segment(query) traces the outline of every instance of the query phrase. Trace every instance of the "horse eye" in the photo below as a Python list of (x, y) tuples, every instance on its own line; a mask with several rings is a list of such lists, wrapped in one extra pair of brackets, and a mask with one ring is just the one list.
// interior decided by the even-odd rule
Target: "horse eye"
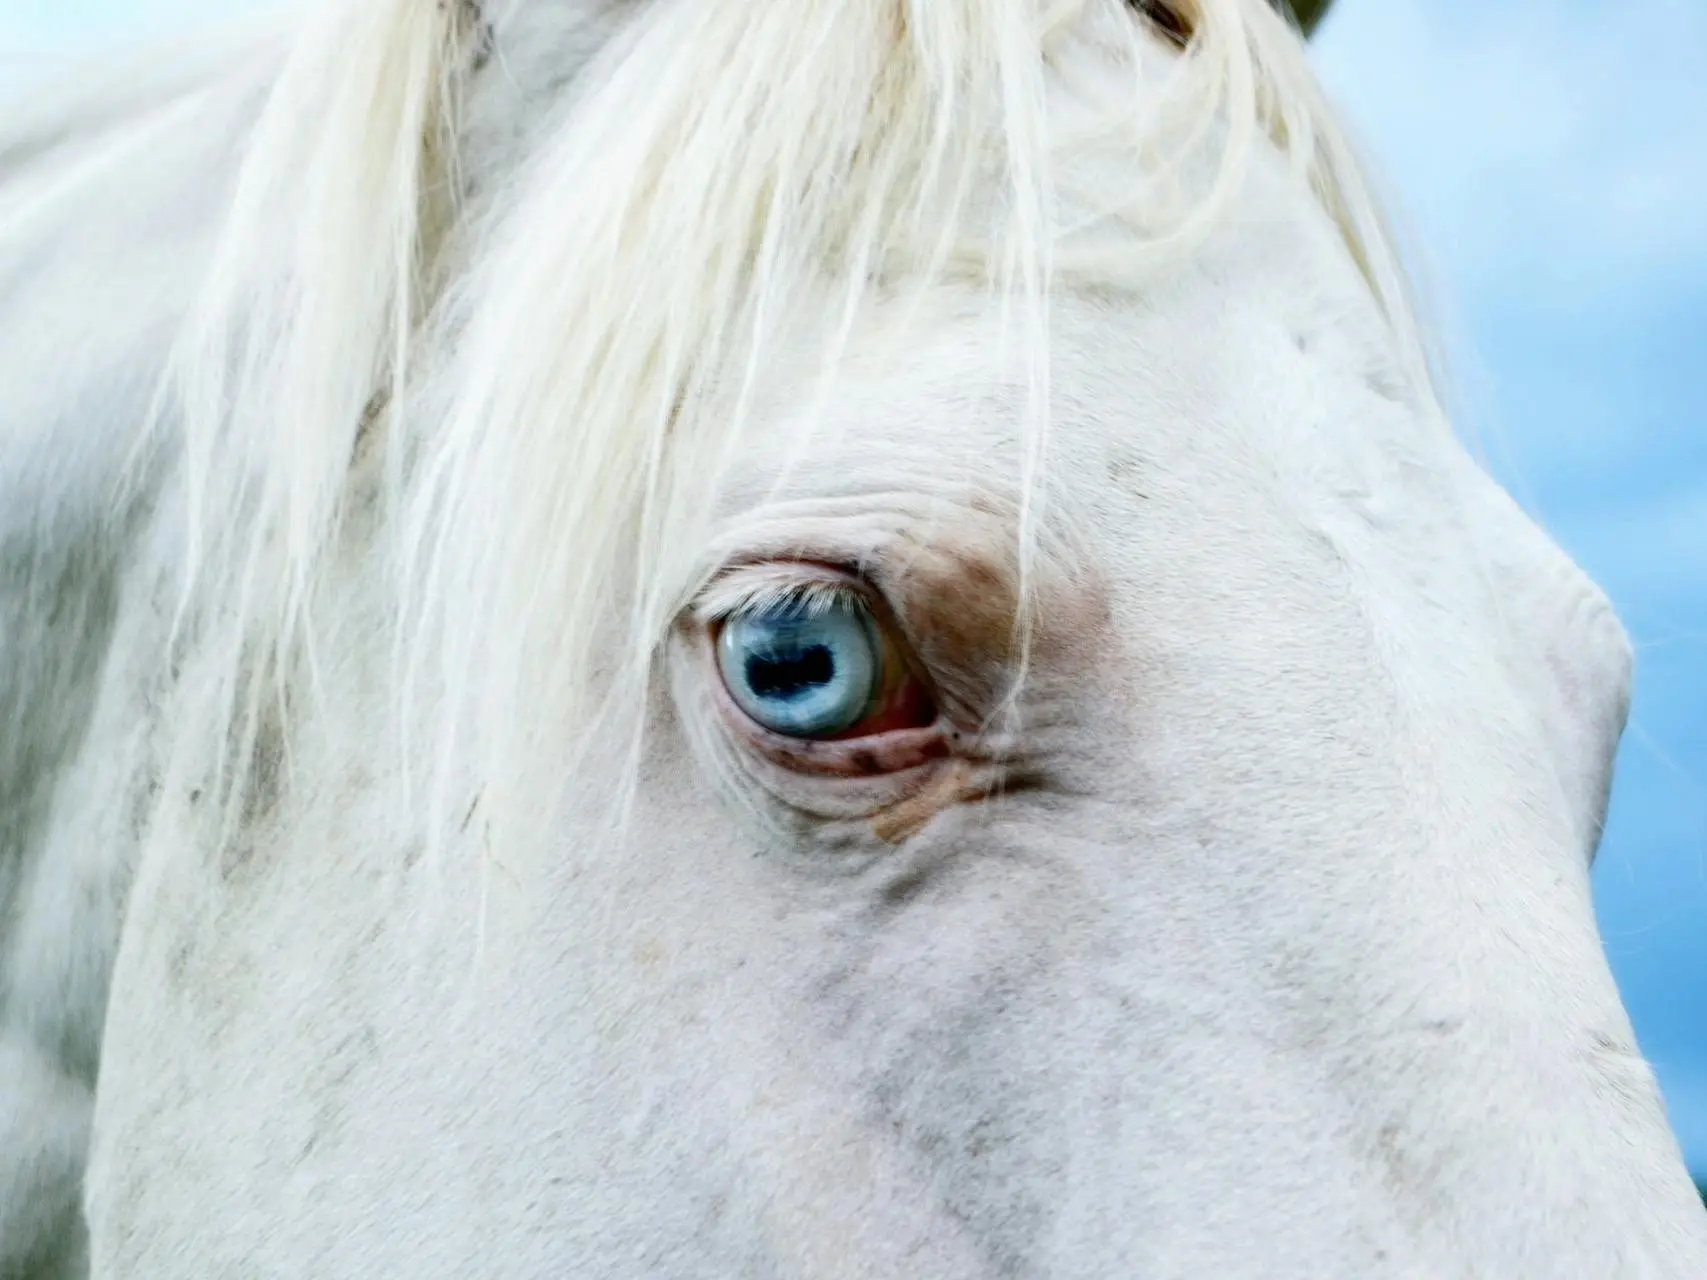
[(716, 646), (720, 672), (732, 699), (743, 712), (767, 730), (793, 737), (813, 739), (834, 738), (861, 723), (876, 709), (884, 688), (883, 646), (871, 613), (859, 601), (838, 599), (825, 606), (789, 601), (732, 617), (723, 624)]

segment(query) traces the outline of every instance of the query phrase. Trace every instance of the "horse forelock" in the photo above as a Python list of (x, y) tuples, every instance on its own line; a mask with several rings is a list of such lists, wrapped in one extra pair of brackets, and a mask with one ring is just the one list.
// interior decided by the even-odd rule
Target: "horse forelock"
[[(475, 215), (458, 204), (457, 123), (488, 59), (503, 73), (505, 16), (426, 0), (381, 0), (304, 28), (255, 138), (204, 308), (179, 349), (172, 400), (185, 424), (199, 593), (241, 603), (219, 665), (230, 698), (214, 736), (252, 716), (259, 687), (313, 663), (312, 605), (329, 582), (359, 447), (386, 455), (378, 542), (394, 568), (398, 707), (435, 706), (426, 767), (498, 792), (486, 814), (548, 814), (542, 795), (587, 743), (586, 725), (637, 730), (656, 642), (695, 585), (710, 488), (744, 438), (760, 355), (810, 306), (829, 371), (862, 307), (958, 276), (1001, 291), (1034, 335), (1047, 329), (1045, 295), (1059, 277), (1112, 269), (1105, 249), (1085, 254), (1056, 225), (1060, 210), (1093, 211), (1147, 229), (1128, 248), (1145, 261), (1183, 257), (1235, 196), (1254, 147), (1272, 140), (1305, 172), (1410, 351), (1418, 346), (1400, 271), (1358, 167), (1310, 73), (1297, 35), (1265, 0), (1208, 0), (1165, 8), (1182, 17), (1183, 52), (1162, 45), (1127, 0), (798, 3), (666, 3), (639, 7), (569, 90), (574, 99)], [(1091, 179), (1110, 148), (1143, 160), (1140, 173), (1200, 171), (1187, 206), (1124, 207)], [(1106, 113), (1093, 143), (1064, 137), (1052, 114), (1062, 97)], [(1047, 437), (1047, 367), (1031, 368), (1036, 465)], [(444, 801), (430, 826), (459, 828), (467, 794), (438, 786)], [(1146, 206), (1142, 182), (1120, 196)]]

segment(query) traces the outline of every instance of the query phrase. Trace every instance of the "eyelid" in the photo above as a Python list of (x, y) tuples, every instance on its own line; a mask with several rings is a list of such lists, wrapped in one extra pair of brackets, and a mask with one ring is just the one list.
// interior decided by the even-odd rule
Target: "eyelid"
[(692, 608), (695, 619), (702, 625), (714, 626), (741, 615), (755, 613), (784, 604), (804, 604), (811, 612), (828, 611), (839, 604), (853, 603), (872, 610), (875, 603), (873, 590), (855, 572), (841, 567), (806, 561), (775, 560), (735, 567), (725, 571), (708, 586)]

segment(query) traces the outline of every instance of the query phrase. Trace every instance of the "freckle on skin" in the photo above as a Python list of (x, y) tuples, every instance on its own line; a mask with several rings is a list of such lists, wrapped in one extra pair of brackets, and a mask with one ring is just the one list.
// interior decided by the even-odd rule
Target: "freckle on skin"
[(947, 763), (937, 775), (924, 788), (874, 817), (871, 828), (879, 838), (891, 844), (899, 844), (919, 832), (939, 813), (959, 803), (982, 796), (983, 789), (975, 785), (972, 767), (965, 760), (954, 760)]

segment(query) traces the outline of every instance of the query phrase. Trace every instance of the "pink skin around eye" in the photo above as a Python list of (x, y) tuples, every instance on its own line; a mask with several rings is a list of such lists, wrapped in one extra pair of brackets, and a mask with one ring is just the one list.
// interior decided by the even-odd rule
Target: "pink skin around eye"
[(842, 733), (823, 741), (844, 742), (868, 738), (904, 730), (926, 728), (937, 720), (937, 711), (922, 684), (907, 672), (901, 678), (882, 708)]

